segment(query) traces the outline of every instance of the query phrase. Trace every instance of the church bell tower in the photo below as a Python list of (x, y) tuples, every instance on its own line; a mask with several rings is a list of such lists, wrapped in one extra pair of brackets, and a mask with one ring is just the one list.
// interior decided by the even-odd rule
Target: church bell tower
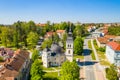
[(71, 26), (69, 28), (68, 36), (66, 42), (66, 51), (65, 56), (66, 54), (66, 60), (70, 61), (71, 63), (73, 60), (73, 39), (72, 35)]

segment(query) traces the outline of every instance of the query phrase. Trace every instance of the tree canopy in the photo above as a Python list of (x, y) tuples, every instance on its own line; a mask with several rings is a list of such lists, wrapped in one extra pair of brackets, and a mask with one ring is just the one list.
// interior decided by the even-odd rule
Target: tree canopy
[(36, 59), (32, 65), (30, 73), (31, 75), (31, 80), (43, 80), (43, 74), (45, 73), (43, 73), (40, 61), (37, 59)]
[(108, 28), (108, 33), (111, 35), (115, 35), (120, 36), (120, 26), (112, 26)]
[(83, 49), (83, 41), (81, 37), (76, 37), (76, 39), (74, 41), (74, 53), (80, 55), (82, 55)]
[(76, 62), (71, 62), (67, 61), (63, 63), (61, 69), (61, 73), (60, 80), (79, 80), (79, 67)]
[(32, 59), (33, 63), (37, 58), (38, 60), (39, 55), (39, 51), (35, 49), (34, 48), (32, 55)]
[(27, 36), (27, 43), (32, 46), (35, 46), (36, 45), (39, 38), (38, 34), (34, 32), (30, 32)]
[(107, 68), (106, 71), (106, 76), (108, 80), (117, 80), (117, 70), (116, 72), (117, 69), (115, 65), (113, 64), (109, 67), (111, 68)]

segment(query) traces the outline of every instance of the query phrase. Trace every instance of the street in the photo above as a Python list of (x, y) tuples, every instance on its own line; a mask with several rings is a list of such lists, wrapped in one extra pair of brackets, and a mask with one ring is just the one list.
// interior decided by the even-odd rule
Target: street
[(88, 47), (88, 40), (91, 40), (89, 39), (85, 39), (84, 42), (84, 46), (83, 47), (84, 51), (83, 52), (84, 56), (84, 60), (85, 72), (85, 80), (96, 80), (94, 70), (94, 64), (96, 63), (92, 62), (91, 54), (90, 56), (90, 51)]

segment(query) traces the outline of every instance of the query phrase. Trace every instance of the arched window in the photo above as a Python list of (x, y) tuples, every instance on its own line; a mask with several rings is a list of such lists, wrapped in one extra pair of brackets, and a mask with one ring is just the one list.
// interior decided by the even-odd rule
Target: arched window
[(68, 43), (68, 47), (69, 49), (69, 45)]
[(70, 47), (71, 49), (71, 44)]
[(69, 55), (70, 54), (70, 50), (68, 50)]

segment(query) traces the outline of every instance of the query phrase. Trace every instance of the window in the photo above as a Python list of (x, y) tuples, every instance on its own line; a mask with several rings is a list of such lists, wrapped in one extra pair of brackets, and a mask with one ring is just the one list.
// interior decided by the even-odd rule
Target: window
[(70, 54), (70, 50), (68, 50), (69, 55)]
[(71, 48), (71, 45), (70, 46)]
[(69, 43), (68, 46), (69, 48)]

